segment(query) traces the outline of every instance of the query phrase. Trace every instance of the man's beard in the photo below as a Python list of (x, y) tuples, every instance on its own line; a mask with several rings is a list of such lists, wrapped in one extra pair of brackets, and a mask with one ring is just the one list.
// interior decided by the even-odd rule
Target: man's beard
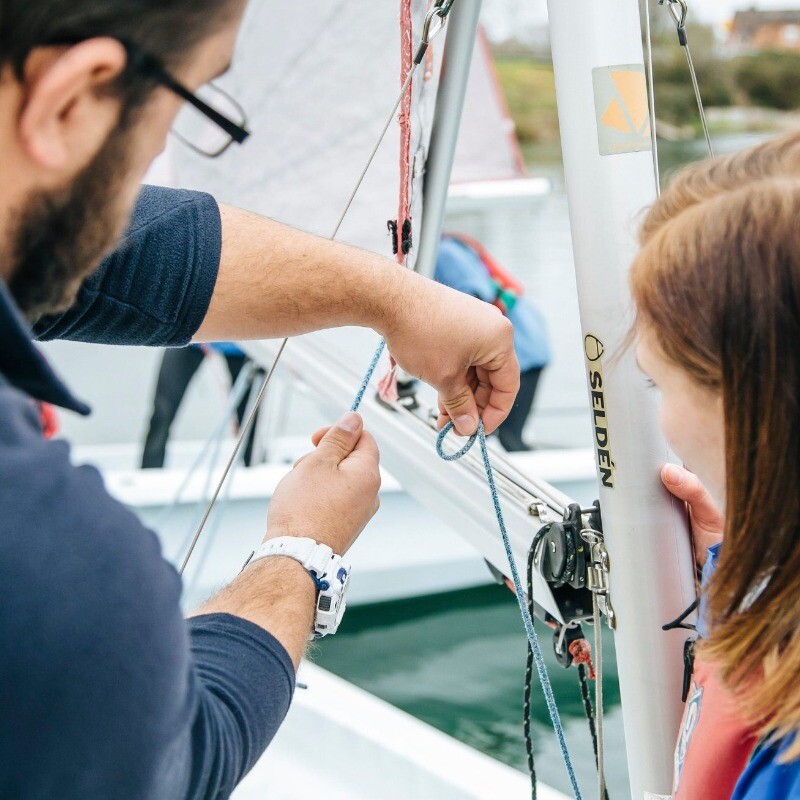
[(130, 126), (121, 126), (111, 134), (102, 149), (88, 166), (65, 188), (38, 193), (27, 199), (23, 208), (18, 211), (11, 230), (10, 251), (12, 262), (9, 289), (23, 313), (31, 320), (66, 309), (73, 303), (83, 280), (95, 270), (102, 258), (113, 246), (121, 234), (127, 219), (127, 204), (122, 193), (127, 163), (126, 155), (131, 136)]

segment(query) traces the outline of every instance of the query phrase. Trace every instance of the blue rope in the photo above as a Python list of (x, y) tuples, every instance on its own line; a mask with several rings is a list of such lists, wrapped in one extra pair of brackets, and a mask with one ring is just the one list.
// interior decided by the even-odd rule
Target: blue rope
[(535, 629), (525, 601), (525, 597), (516, 566), (503, 516), (487, 446), (483, 421), (479, 419), (478, 429), (460, 450), (452, 454), (445, 453), (443, 449), (444, 439), (455, 426), (449, 421), (439, 433), (436, 443), (437, 454), (446, 461), (455, 461), (464, 456), (478, 439), (488, 483), (497, 520), (511, 572), (522, 619), (533, 654), (548, 710), (559, 744), (564, 762), (576, 800), (582, 799), (553, 692)]
[(385, 340), (382, 338), (379, 343), (355, 397), (350, 409), (351, 412), (357, 412), (362, 402), (370, 381), (376, 369), (385, 346)]
[[(513, 580), (517, 599), (528, 640), (532, 650), (548, 710), (559, 744), (564, 762), (576, 800), (583, 800), (578, 784), (547, 670), (532, 620), (526, 604), (524, 591), (520, 580), (504, 520), (487, 446), (483, 421), (479, 419), (478, 429), (457, 452), (450, 454), (444, 452), (443, 445), (445, 438), (454, 427), (453, 422), (448, 422), (439, 433), (436, 442), (436, 449), (439, 456), (446, 461), (454, 461), (463, 457), (472, 447), (477, 439), (480, 443), (480, 448), (487, 479), (498, 524)], [(381, 339), (359, 388), (350, 410), (358, 411), (385, 346), (385, 341)]]

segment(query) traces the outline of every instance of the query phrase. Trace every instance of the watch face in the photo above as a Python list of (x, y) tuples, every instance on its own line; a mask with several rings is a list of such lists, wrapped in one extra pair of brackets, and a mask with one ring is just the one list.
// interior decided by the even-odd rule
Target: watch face
[(317, 638), (336, 632), (346, 607), (345, 597), (350, 578), (350, 565), (344, 562), (336, 556), (333, 556), (329, 565), (323, 576), (324, 582), (318, 595), (314, 627), (314, 633)]

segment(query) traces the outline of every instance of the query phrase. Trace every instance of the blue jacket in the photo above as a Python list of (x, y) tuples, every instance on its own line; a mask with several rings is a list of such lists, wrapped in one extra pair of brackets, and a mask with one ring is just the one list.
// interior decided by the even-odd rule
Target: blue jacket
[(800, 800), (800, 761), (796, 760), (788, 763), (779, 763), (780, 756), (790, 742), (785, 739), (760, 745), (756, 750), (736, 785), (732, 800)]
[(232, 342), (216, 342), (209, 344), (209, 347), (224, 356), (245, 356), (244, 352), (237, 345)]
[[(284, 648), (269, 633), (248, 621), (222, 613), (184, 620), (180, 607), (181, 581), (175, 569), (162, 558), (157, 537), (105, 491), (100, 474), (90, 466), (73, 467), (65, 441), (44, 441), (32, 397), (84, 414), (89, 411), (56, 376), (31, 341), (31, 331), (0, 280), (0, 797), (18, 800), (164, 800), (226, 797), (264, 750), (286, 714), (294, 688), (294, 668)], [(59, 337), (114, 344), (185, 345), (197, 329), (207, 309), (216, 278), (221, 244), (219, 212), (212, 197), (198, 193), (149, 188), (143, 191), (131, 226), (120, 247), (83, 286), (74, 307), (60, 315), (38, 321), (33, 331), (41, 338)]]
[[(496, 299), (495, 288), (481, 260), (473, 250), (454, 238), (444, 236), (441, 240), (434, 274), (435, 280), (452, 288), (490, 303)], [(533, 304), (523, 295), (506, 314), (514, 329), (514, 347), (522, 372), (546, 366), (551, 358), (546, 328), (543, 316)]]

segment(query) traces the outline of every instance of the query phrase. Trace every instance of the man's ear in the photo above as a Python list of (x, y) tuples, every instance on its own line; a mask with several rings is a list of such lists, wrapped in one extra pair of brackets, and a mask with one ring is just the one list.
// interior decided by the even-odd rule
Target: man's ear
[(119, 120), (120, 102), (113, 94), (104, 91), (124, 69), (128, 60), (122, 43), (110, 38), (93, 38), (63, 50), (55, 48), (39, 48), (31, 53), (25, 64), (23, 96), (18, 123), (21, 150), (39, 167), (49, 172), (74, 174), (88, 164), (101, 148)]

